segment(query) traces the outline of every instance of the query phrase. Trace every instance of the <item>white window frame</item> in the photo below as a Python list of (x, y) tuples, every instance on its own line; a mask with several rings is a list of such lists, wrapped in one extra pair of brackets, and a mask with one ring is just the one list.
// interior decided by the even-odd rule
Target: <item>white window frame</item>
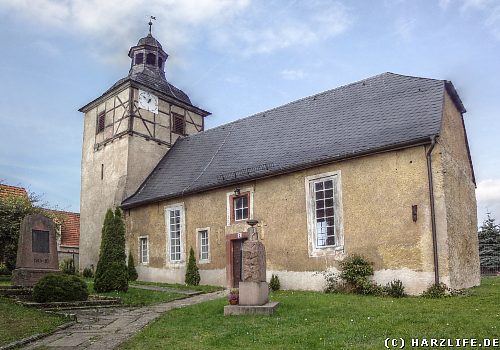
[[(184, 203), (176, 203), (165, 207), (165, 214), (166, 238), (166, 261), (167, 263), (176, 265), (185, 263), (185, 225), (185, 216)], [(174, 211), (179, 209), (180, 223), (180, 233), (179, 237), (180, 251), (180, 259), (173, 260), (171, 254), (171, 243), (172, 235), (170, 223), (170, 212)]]
[[(329, 172), (305, 177), (306, 208), (307, 216), (308, 238), (308, 249), (310, 257), (318, 257), (330, 255), (337, 255), (344, 252), (343, 218), (342, 195), (341, 174), (340, 170), (337, 171)], [(314, 185), (319, 181), (325, 181), (328, 180), (333, 180), (334, 204), (334, 219), (335, 245), (319, 246), (317, 244), (318, 235), (316, 223), (316, 206)]]
[[(200, 228), (196, 229), (197, 243), (198, 261), (200, 264), (209, 263), (211, 258), (210, 251), (210, 230), (209, 226), (204, 228)], [(207, 257), (206, 259), (202, 259), (202, 242), (201, 233), (203, 232), (207, 232), (207, 247), (208, 251), (207, 252)]]
[[(232, 196), (234, 196), (234, 191), (226, 193), (227, 205), (226, 203), (227, 222), (227, 226), (235, 225), (240, 224), (245, 224), (246, 226), (246, 221), (253, 219), (254, 215), (253, 211), (254, 203), (254, 187), (245, 187), (240, 189), (240, 193), (249, 192), (249, 218), (232, 222), (231, 218), (235, 214), (231, 212), (232, 206), (231, 200), (233, 200)], [(233, 210), (234, 212), (234, 207)]]
[[(145, 236), (139, 236), (138, 239), (138, 256), (139, 264), (144, 265), (148, 265), (149, 263), (149, 257), (150, 253), (149, 246), (149, 236), (147, 235)], [(142, 242), (144, 239), (146, 242), (146, 253), (147, 253), (146, 257), (146, 261), (143, 261), (143, 257)]]

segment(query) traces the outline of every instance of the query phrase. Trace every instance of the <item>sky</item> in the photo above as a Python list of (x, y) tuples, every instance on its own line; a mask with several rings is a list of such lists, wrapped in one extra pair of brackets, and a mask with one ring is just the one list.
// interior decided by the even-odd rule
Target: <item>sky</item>
[(194, 104), (213, 113), (205, 120), (208, 129), (288, 102), (385, 72), (448, 80), (453, 82), (467, 110), (464, 117), (477, 182), (478, 220), (480, 225), (488, 212), (500, 221), (500, 51), (500, 0), (406, 0), (352, 1), (316, 0), (303, 1), (265, 0), (36, 0), (0, 0), (0, 182), (27, 188), (61, 210), (79, 212), (81, 154), (83, 115), (78, 109), (101, 94), (115, 82), (128, 74), (130, 63), (127, 53), (148, 30), (149, 15), (155, 16), (153, 34), (162, 44), (169, 57), (166, 64), (167, 79), (188, 94)]

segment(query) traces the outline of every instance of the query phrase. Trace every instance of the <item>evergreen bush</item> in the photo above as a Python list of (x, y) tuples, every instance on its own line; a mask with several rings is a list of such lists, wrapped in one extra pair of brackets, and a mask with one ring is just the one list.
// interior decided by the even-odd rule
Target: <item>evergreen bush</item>
[(66, 258), (62, 260), (59, 265), (61, 271), (66, 274), (73, 275), (77, 272), (76, 271), (74, 261), (72, 258)]
[(37, 302), (43, 303), (44, 302), (82, 301), (88, 299), (88, 294), (87, 285), (84, 280), (77, 276), (64, 274), (50, 274), (40, 279), (34, 287), (33, 290), (33, 299)]
[(134, 261), (133, 256), (131, 252), (129, 252), (128, 261), (128, 267), (127, 265), (128, 271), (128, 275), (129, 281), (136, 281), (138, 277), (138, 274), (136, 270)]
[(440, 284), (435, 284), (431, 285), (428, 289), (421, 294), (422, 297), (429, 298), (442, 298), (446, 296), (447, 296), (448, 288), (445, 283), (438, 283)]
[(91, 278), (93, 277), (93, 273), (91, 268), (87, 267), (85, 268), (84, 269), (82, 273), (83, 277), (87, 278)]
[(396, 279), (387, 284), (385, 288), (384, 289), (385, 294), (392, 297), (398, 298), (406, 296), (403, 283), (400, 280)]
[(200, 281), (200, 277), (199, 270), (196, 264), (196, 259), (195, 257), (193, 248), (191, 247), (190, 249), (188, 263), (185, 276), (185, 283), (189, 285), (193, 285), (194, 286), (199, 285)]
[(101, 242), (99, 259), (94, 278), (94, 290), (99, 293), (113, 291), (127, 291), (128, 287), (128, 272), (126, 263), (125, 244), (125, 228), (120, 209), (116, 208), (114, 215), (112, 210), (108, 209), (105, 218), (102, 230)]
[(340, 263), (342, 271), (340, 277), (347, 285), (346, 287), (359, 294), (380, 294), (381, 288), (377, 285), (369, 280), (369, 277), (373, 275), (373, 268), (369, 262), (368, 262), (362, 257), (358, 255), (353, 255), (348, 257)]
[(269, 288), (272, 291), (278, 291), (280, 288), (280, 283), (279, 279), (277, 275), (272, 274), (270, 281)]

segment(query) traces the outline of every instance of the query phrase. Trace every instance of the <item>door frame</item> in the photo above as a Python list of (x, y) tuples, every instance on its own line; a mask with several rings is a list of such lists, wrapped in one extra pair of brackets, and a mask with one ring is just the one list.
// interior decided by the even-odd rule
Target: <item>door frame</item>
[(248, 232), (239, 232), (237, 233), (233, 233), (226, 235), (226, 284), (227, 288), (233, 288), (234, 283), (233, 264), (233, 242), (237, 240), (248, 239)]

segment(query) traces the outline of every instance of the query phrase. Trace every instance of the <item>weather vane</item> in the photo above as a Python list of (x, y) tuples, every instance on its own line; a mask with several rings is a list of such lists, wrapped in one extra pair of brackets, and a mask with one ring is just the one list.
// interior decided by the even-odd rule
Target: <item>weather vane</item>
[(152, 20), (156, 20), (156, 17), (154, 16), (150, 16), (150, 20), (148, 24), (149, 24), (149, 34), (151, 34), (152, 28), (152, 24), (153, 26)]

